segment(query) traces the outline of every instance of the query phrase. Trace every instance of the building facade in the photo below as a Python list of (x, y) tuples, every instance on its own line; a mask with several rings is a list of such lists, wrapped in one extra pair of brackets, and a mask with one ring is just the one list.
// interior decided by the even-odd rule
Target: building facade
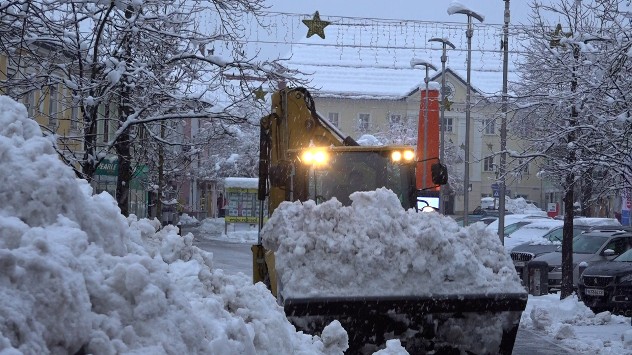
[[(335, 125), (343, 132), (357, 139), (364, 134), (382, 135), (389, 131), (393, 124), (405, 121), (415, 126), (419, 119), (421, 91), (426, 89), (422, 84), (421, 89), (417, 88), (399, 98), (370, 98), (326, 95), (320, 96), (318, 91), (313, 92), (317, 111)], [(478, 206), (482, 197), (491, 197), (493, 193), (492, 185), (498, 182), (498, 166), (501, 158), (497, 154), (500, 150), (500, 104), (489, 100), (474, 89), (472, 93), (469, 167), (470, 171), (469, 202), (468, 210), (472, 210)], [(446, 95), (451, 103), (444, 115), (446, 145), (452, 145), (462, 156), (464, 151), (466, 107), (466, 82), (453, 71), (446, 70), (446, 87), (450, 88)], [(557, 190), (553, 189), (544, 181), (537, 177), (537, 167), (533, 163), (522, 167), (506, 177), (507, 196), (514, 198), (521, 197), (534, 202), (541, 207), (546, 206), (547, 202), (552, 200), (557, 201)], [(461, 160), (449, 167), (449, 173), (462, 175), (465, 168), (465, 162)], [(463, 212), (463, 194), (454, 195), (455, 213)], [(519, 151), (520, 141), (508, 138), (507, 149)], [(441, 82), (441, 72), (431, 78), (434, 88)], [(521, 163), (508, 158), (508, 164), (516, 166)]]

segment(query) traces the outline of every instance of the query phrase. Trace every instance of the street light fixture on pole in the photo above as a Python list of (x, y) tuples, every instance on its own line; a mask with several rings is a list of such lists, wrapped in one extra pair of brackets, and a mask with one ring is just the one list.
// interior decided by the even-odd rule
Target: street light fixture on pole
[[(445, 152), (445, 122), (444, 115), (446, 102), (443, 100), (447, 100), (445, 85), (445, 67), (447, 59), (446, 51), (448, 46), (455, 50), (455, 46), (448, 40), (444, 38), (431, 38), (428, 42), (437, 42), (442, 43), (442, 53), (441, 60), (442, 64), (441, 85), (441, 100), (440, 123), (440, 163), (445, 164), (444, 158)], [(445, 214), (445, 204), (444, 199), (445, 189), (443, 185), (440, 188), (439, 206), (441, 214)]]
[(468, 225), (469, 199), (469, 192), (467, 189), (470, 183), (469, 181), (470, 137), (470, 128), (471, 124), (470, 120), (471, 102), (471, 51), (473, 31), (472, 26), (472, 17), (483, 23), (484, 17), (476, 12), (459, 5), (451, 5), (448, 9), (448, 15), (459, 14), (466, 14), (468, 21), (468, 25), (466, 33), (468, 47), (467, 56), (467, 81), (466, 104), (466, 116), (465, 139), (465, 151), (464, 190), (464, 196), (463, 225)]
[(430, 63), (420, 59), (413, 58), (410, 63), (412, 68), (419, 66), (425, 66), (425, 75), (424, 79), (425, 85), (425, 104), (424, 114), (423, 147), (423, 180), (421, 181), (425, 182), (427, 178), (426, 160), (428, 159), (427, 154), (427, 138), (428, 128), (427, 130), (428, 122), (428, 109), (429, 101), (428, 97), (429, 91), (429, 70), (430, 68), (437, 72), (436, 67)]

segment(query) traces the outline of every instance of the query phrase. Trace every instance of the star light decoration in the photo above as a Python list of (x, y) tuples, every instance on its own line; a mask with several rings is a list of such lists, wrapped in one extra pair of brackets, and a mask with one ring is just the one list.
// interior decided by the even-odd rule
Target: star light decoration
[(560, 46), (560, 40), (562, 36), (569, 38), (572, 36), (572, 31), (567, 33), (562, 31), (562, 24), (558, 23), (555, 29), (555, 31), (550, 33), (551, 36), (550, 45), (551, 48)]
[(311, 20), (303, 19), (302, 21), (308, 28), (307, 39), (315, 34), (319, 36), (323, 39), (325, 39), (325, 35), (324, 31), (325, 27), (331, 24), (332, 22), (320, 20), (320, 16), (318, 11), (316, 11)]
[(264, 91), (260, 85), (256, 90), (253, 91), (254, 96), (255, 94), (255, 99), (260, 101), (264, 101), (267, 93), (265, 90)]
[(451, 106), (453, 103), (454, 102), (450, 101), (448, 97), (444, 97), (444, 99), (442, 101), (443, 107), (444, 105), (445, 110), (450, 111), (451, 111)]

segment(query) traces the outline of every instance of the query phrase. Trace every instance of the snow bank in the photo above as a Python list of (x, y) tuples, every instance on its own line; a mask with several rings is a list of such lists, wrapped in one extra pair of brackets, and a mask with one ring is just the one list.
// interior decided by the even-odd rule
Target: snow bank
[(344, 296), (420, 295), (508, 292), (524, 292), (510, 258), (494, 233), (486, 231), (483, 225), (475, 224), (466, 228), (460, 228), (453, 219), (434, 213), (418, 213), (413, 210), (404, 211), (395, 193), (383, 188), (375, 191), (352, 193), (352, 206), (343, 206), (335, 198), (319, 205), (312, 202), (284, 202), (276, 210), (262, 231), (263, 243), (266, 248), (275, 252), (277, 270), (285, 297)]
[(559, 344), (579, 354), (632, 354), (632, 329), (627, 329), (631, 318), (613, 315), (609, 311), (595, 314), (574, 295), (561, 300), (557, 293), (537, 297), (531, 296), (521, 320), (520, 326), (529, 329), (548, 334)]
[(212, 255), (192, 246), (192, 234), (180, 238), (175, 227), (169, 226), (157, 232), (158, 222), (123, 217), (112, 197), (106, 193), (94, 195), (86, 182), (76, 180), (72, 171), (59, 160), (50, 140), (43, 137), (36, 122), (27, 118), (25, 107), (0, 95), (0, 201), (0, 313), (0, 354), (71, 354), (81, 351), (94, 354), (141, 353), (148, 354), (343, 354), (346, 332), (332, 323), (326, 340), (296, 332), (263, 284), (253, 285), (243, 277), (228, 276), (212, 267)]

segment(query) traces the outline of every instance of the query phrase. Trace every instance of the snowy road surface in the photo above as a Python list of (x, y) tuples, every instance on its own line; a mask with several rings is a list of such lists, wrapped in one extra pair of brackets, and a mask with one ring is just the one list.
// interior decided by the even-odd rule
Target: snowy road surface
[(239, 272), (243, 273), (252, 280), (252, 261), (250, 244), (239, 243), (217, 240), (203, 240), (195, 238), (194, 244), (199, 248), (213, 253), (213, 265), (215, 268), (222, 269), (228, 274), (238, 274)]

